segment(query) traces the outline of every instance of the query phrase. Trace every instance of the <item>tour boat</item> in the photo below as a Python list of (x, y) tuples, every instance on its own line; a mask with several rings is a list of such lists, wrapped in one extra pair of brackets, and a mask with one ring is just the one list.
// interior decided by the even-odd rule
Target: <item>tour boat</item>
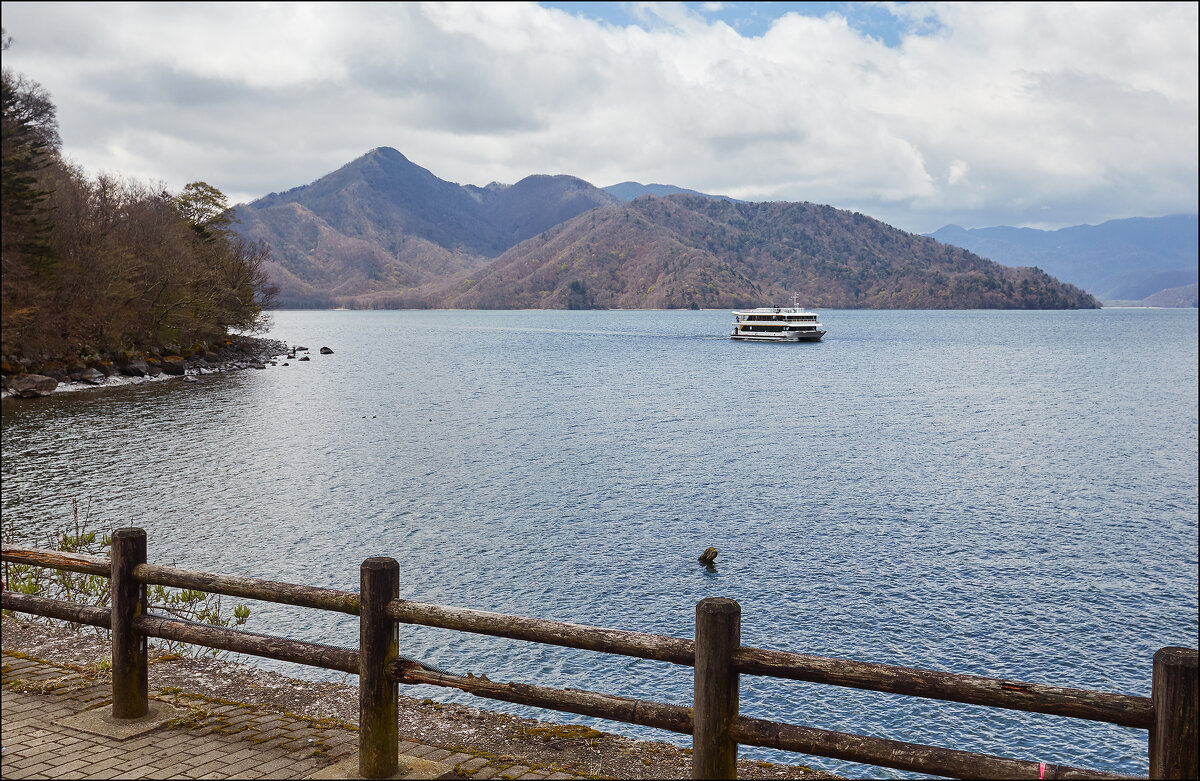
[(797, 341), (819, 341), (826, 333), (818, 319), (817, 314), (803, 310), (793, 302), (793, 307), (762, 307), (749, 310), (733, 311), (734, 320), (731, 338), (739, 340), (796, 342)]

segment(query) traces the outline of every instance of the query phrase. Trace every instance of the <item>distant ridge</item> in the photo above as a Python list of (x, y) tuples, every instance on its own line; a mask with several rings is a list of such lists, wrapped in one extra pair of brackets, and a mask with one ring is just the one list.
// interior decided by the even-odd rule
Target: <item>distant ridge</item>
[(514, 184), (464, 185), (444, 181), (391, 148), (379, 147), (314, 182), (237, 207), (241, 235), (271, 244), (270, 273), (282, 307), (662, 308), (743, 306), (789, 300), (796, 291), (809, 306), (859, 308), (1084, 308), (1099, 304), (1090, 296), (1035, 269), (1010, 269), (930, 238), (909, 234), (860, 214), (808, 203), (748, 203), (665, 185), (615, 184), (620, 196), (568, 175), (531, 175)]
[(643, 185), (637, 182), (628, 181), (603, 188), (608, 193), (625, 202), (629, 202), (644, 195), (651, 195), (660, 197), (679, 194), (692, 195), (729, 201), (736, 201), (736, 199), (721, 195), (712, 195), (678, 187), (672, 185), (656, 184)]
[(1140, 301), (1163, 291), (1198, 283), (1198, 215), (1181, 214), (1155, 218), (1134, 218), (1114, 220), (1097, 225), (1080, 225), (1052, 231), (1002, 226), (967, 230), (955, 225), (946, 226), (929, 235), (942, 242), (964, 248), (1002, 264), (1013, 266), (1037, 266), (1058, 278), (1083, 288), (1104, 301)]

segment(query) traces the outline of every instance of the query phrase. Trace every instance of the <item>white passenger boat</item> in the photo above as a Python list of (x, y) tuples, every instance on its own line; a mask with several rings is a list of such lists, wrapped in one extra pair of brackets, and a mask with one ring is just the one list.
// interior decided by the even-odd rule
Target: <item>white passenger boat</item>
[(819, 341), (826, 333), (816, 314), (799, 308), (794, 302), (792, 307), (762, 307), (754, 309), (732, 312), (734, 318), (731, 339), (759, 341)]

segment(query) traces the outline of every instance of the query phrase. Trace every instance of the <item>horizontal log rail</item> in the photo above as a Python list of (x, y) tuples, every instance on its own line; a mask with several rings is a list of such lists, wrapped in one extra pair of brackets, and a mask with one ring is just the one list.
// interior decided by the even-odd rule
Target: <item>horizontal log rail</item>
[(458, 689), (479, 697), (662, 729), (682, 734), (693, 734), (692, 709), (681, 706), (573, 689), (558, 689), (513, 682), (503, 684), (491, 681), (485, 676), (460, 676), (440, 674), (406, 662), (401, 662), (393, 667), (392, 677), (398, 682), (411, 685), (431, 685)]
[(107, 629), (111, 629), (111, 611), (107, 608), (83, 605), (5, 590), (2, 596), (2, 607), (6, 610), (10, 610)]
[[(770, 650), (743, 646), (733, 653), (732, 666), (738, 673), (782, 678), (854, 688), (1106, 722), (1148, 730), (1154, 718), (1150, 698), (976, 676)], [(693, 640), (396, 599), (388, 605), (388, 613), (399, 622), (487, 635), (694, 666), (695, 648)]]
[(142, 564), (133, 569), (134, 579), (142, 583), (201, 591), (295, 606), (312, 608), (355, 615), (360, 614), (359, 595), (354, 592), (237, 576), (214, 574), (158, 565)]
[[(358, 653), (352, 649), (307, 642), (153, 615), (143, 615), (134, 620), (135, 629), (147, 636), (284, 661), (354, 674), (358, 673)], [(14, 592), (4, 591), (2, 608), (107, 629), (111, 628), (111, 610)]]
[[(398, 569), (394, 559), (368, 559), (362, 563), (360, 593), (147, 564), (144, 531), (130, 527), (114, 531), (112, 559), (3, 544), (2, 561), (109, 577), (112, 581), (112, 610), (5, 591), (3, 608), (112, 630), (113, 641), (113, 716), (135, 719), (145, 707), (145, 637), (158, 638), (355, 674), (360, 684), (360, 774), (364, 777), (386, 777), (395, 771), (395, 686), (387, 681), (457, 688), (476, 696), (694, 735), (693, 772), (699, 777), (735, 777), (737, 744), (754, 745), (930, 774), (969, 778), (1122, 778), (1126, 776), (753, 719), (738, 714), (738, 675), (756, 675), (1092, 720), (1148, 730), (1152, 777), (1196, 778), (1197, 662), (1195, 649), (1166, 648), (1154, 656), (1153, 697), (1077, 689), (741, 646), (739, 605), (731, 600), (707, 599), (698, 604), (696, 640), (397, 599)], [(573, 689), (556, 689), (513, 682), (500, 684), (481, 676), (456, 676), (399, 656), (393, 630), (398, 622), (653, 660), (697, 668), (694, 708)], [(146, 613), (146, 584), (182, 588), (359, 616), (360, 637), (358, 650), (230, 629)]]
[(694, 641), (686, 639), (483, 611), (402, 600), (393, 600), (387, 606), (388, 615), (398, 622), (467, 632), (667, 662), (685, 666), (693, 666), (695, 657)]
[(267, 658), (353, 674), (359, 674), (359, 656), (356, 650), (213, 626), (153, 615), (143, 615), (134, 620), (134, 628), (147, 636), (179, 642), (201, 645), (222, 650)]
[[(281, 604), (319, 609), (355, 615), (359, 614), (359, 595), (354, 592), (238, 576), (208, 573), (168, 566), (141, 564), (133, 569), (134, 579), (141, 583), (196, 590), (236, 597), (256, 599)], [(67, 554), (50, 550), (19, 547), (3, 544), (3, 561), (111, 577), (111, 561), (107, 558), (78, 554)]]
[(742, 646), (732, 654), (732, 667), (740, 673), (789, 679), (1016, 710), (1105, 722), (1133, 728), (1149, 729), (1153, 722), (1153, 706), (1149, 697), (1061, 687), (976, 676), (762, 649)]
[[(1122, 775), (956, 750), (773, 722), (739, 716), (731, 730), (737, 743), (772, 748), (948, 777), (978, 779), (998, 778), (1033, 779), (1135, 778)], [(479, 697), (662, 729), (682, 734), (693, 734), (693, 709), (681, 706), (573, 689), (557, 689), (514, 682), (502, 683), (491, 681), (486, 677), (445, 675), (426, 670), (406, 662), (400, 662), (393, 667), (393, 677), (400, 683), (455, 688)]]
[(18, 547), (5, 543), (0, 550), (0, 559), (6, 562), (45, 567), (55, 569), (109, 577), (111, 572), (111, 562), (108, 558), (79, 554), (71, 554), (50, 550)]
[(737, 743), (771, 748), (953, 778), (976, 779), (1126, 779), (1139, 777), (964, 751), (812, 728), (739, 716), (731, 729), (732, 737)]

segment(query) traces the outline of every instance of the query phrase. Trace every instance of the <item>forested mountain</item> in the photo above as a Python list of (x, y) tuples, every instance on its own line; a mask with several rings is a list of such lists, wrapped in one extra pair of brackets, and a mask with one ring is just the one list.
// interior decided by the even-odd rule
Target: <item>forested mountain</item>
[(3, 239), (0, 281), (3, 373), (18, 373), (34, 357), (40, 363), (99, 359), (144, 350), (180, 351), (195, 344), (259, 327), (269, 290), (263, 267), (269, 248), (241, 239), (230, 230), (230, 215), (223, 194), (203, 182), (194, 182), (175, 194), (107, 174), (92, 179), (61, 159), (56, 109), (42, 86), (5, 68), (2, 83), (2, 198)]
[[(898, 230), (862, 215), (807, 203), (745, 203), (660, 185), (616, 184), (610, 193), (570, 176), (530, 176), (513, 185), (491, 184), (482, 188), (443, 181), (390, 148), (379, 148), (313, 183), (237, 208), (242, 235), (273, 246), (272, 272), (282, 306), (548, 308), (587, 307), (717, 307), (785, 302), (798, 292), (807, 305), (833, 307), (926, 308), (1068, 308), (1097, 306), (1093, 298), (1034, 269), (1007, 269), (959, 249)], [(623, 199), (655, 186), (676, 194)]]
[[(1004, 265), (1036, 266), (1059, 278), (1083, 288), (1104, 301), (1147, 299), (1161, 291), (1195, 285), (1198, 279), (1198, 216), (1194, 214), (1113, 220), (1097, 225), (1080, 225), (1052, 231), (1009, 227), (994, 227), (967, 230), (953, 225), (944, 227), (930, 235), (942, 242), (967, 249)], [(1175, 300), (1180, 297), (1162, 296), (1163, 300)]]
[(390, 148), (382, 146), (311, 184), (268, 196), (236, 209), (242, 235), (270, 243), (275, 253), (272, 271), (280, 288), (279, 301), (284, 306), (329, 306), (348, 298), (414, 289), (462, 271), (475, 269), (521, 241), (595, 207), (618, 203), (616, 198), (582, 180), (568, 176), (530, 176), (513, 185), (494, 183), (482, 188), (443, 181)]
[(963, 250), (898, 230), (864, 215), (808, 203), (738, 203), (698, 196), (676, 195), (663, 198), (643, 197), (625, 205), (596, 209), (509, 250), (486, 267), (426, 292), (429, 305), (471, 308), (609, 308), (735, 307), (788, 302), (796, 292), (804, 305), (825, 308), (1086, 308), (1098, 306), (1092, 297), (1035, 269), (1004, 267)]

